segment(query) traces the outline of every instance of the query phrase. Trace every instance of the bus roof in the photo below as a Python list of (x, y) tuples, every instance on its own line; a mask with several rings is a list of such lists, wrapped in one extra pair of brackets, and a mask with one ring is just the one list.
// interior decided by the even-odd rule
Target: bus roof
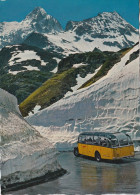
[[(116, 136), (116, 134), (120, 134), (120, 132), (113, 132), (115, 133), (111, 132), (84, 132), (80, 134), (79, 133), (79, 137), (81, 135), (88, 135), (99, 136), (103, 136), (109, 138), (115, 138)], [(122, 133), (122, 132), (121, 131), (121, 133)]]

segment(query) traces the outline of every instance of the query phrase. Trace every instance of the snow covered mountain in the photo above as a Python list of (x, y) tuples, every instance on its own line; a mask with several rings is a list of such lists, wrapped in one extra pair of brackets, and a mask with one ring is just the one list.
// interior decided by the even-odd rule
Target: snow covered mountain
[(95, 17), (78, 22), (70, 21), (67, 23), (65, 32), (62, 28), (59, 22), (51, 16), (47, 14), (43, 8), (38, 7), (29, 14), (23, 21), (19, 22), (6, 22), (0, 23), (0, 31), (1, 35), (0, 42), (0, 46), (1, 48), (7, 45), (16, 44), (22, 43), (24, 40), (24, 43), (30, 45), (39, 47), (47, 50), (51, 50), (63, 53), (63, 55), (67, 55), (71, 53), (92, 51), (96, 47), (104, 51), (117, 51), (123, 48), (130, 47), (135, 44), (138, 40), (138, 30), (124, 20), (118, 13), (114, 12), (104, 12)]
[(22, 43), (27, 37), (27, 36), (33, 32), (46, 33), (54, 33), (62, 31), (62, 28), (60, 24), (56, 19), (51, 16), (47, 14), (43, 8), (37, 7), (32, 12), (27, 15), (25, 19), (20, 22), (4, 22), (0, 23), (0, 35), (1, 33), (0, 42), (0, 48), (1, 48), (7, 45), (18, 44)]
[[(78, 22), (71, 21), (67, 23), (66, 30), (75, 32), (77, 36), (81, 36), (85, 35), (84, 40), (91, 42), (95, 39), (96, 40), (97, 40), (104, 45), (112, 47), (117, 47), (120, 49), (128, 47), (134, 44), (135, 43), (135, 39), (138, 34), (137, 30), (123, 19), (117, 12), (105, 12), (98, 14), (98, 16)], [(95, 40), (95, 43), (93, 42), (94, 45), (96, 42)]]
[[(67, 55), (71, 53), (84, 52), (91, 51), (96, 47), (102, 50), (103, 51), (117, 51), (123, 48), (130, 47), (135, 44), (138, 40), (138, 30), (136, 29), (122, 18), (117, 12), (104, 12), (95, 17), (78, 22), (71, 21), (66, 24), (66, 31), (55, 34), (44, 34), (42, 38), (41, 34), (40, 43), (37, 45), (40, 47), (46, 49), (54, 48), (55, 50), (53, 51), (58, 51), (62, 49), (64, 55)], [(26, 44), (30, 44), (36, 46), (38, 42), (34, 36), (29, 36), (25, 42)], [(43, 39), (43, 42), (46, 42), (46, 45), (40, 44), (42, 43), (41, 39)]]
[[(77, 91), (69, 96), (64, 98), (45, 109), (33, 115), (34, 116), (27, 117), (27, 121), (31, 124), (36, 126), (36, 128), (43, 136), (47, 137), (49, 132), (49, 139), (61, 150), (66, 150), (72, 146), (76, 141), (76, 136), (79, 132), (97, 130), (104, 131), (108, 130), (113, 131), (121, 131), (128, 132), (134, 140), (136, 138), (140, 140), (140, 96), (139, 94), (140, 90), (139, 59), (138, 55), (134, 55), (138, 52), (139, 47), (138, 44), (132, 49), (109, 71), (107, 75), (103, 77), (92, 85), (86, 88)], [(59, 143), (56, 143), (57, 138), (59, 138)]]
[(15, 97), (4, 90), (0, 89), (0, 121), (1, 143), (1, 170), (2, 182), (1, 184), (4, 191), (8, 191), (8, 188), (15, 187), (21, 184), (21, 182), (30, 183), (30, 180), (32, 180), (32, 184), (35, 178), (38, 178), (43, 176), (47, 178), (47, 177), (51, 178), (51, 174), (54, 178), (55, 175), (60, 175), (65, 172), (60, 166), (57, 161), (56, 156), (57, 152), (56, 151), (48, 140), (48, 139), (44, 138), (32, 127), (26, 122), (20, 114), (17, 104), (17, 101)]

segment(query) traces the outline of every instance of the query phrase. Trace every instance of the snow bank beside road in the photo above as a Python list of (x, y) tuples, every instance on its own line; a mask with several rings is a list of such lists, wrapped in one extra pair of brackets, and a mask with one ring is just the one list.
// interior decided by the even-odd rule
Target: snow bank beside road
[(47, 139), (42, 137), (39, 133), (24, 120), (20, 114), (17, 106), (17, 102), (16, 98), (12, 95), (1, 89), (0, 90), (0, 121), (1, 143), (1, 148), (2, 158), (1, 165), (2, 183), (2, 187), (5, 188), (12, 184), (16, 184), (22, 182), (26, 182), (33, 179), (46, 175), (48, 172), (53, 174), (53, 172), (62, 170), (56, 158), (57, 153), (52, 144)]
[(42, 136), (46, 138), (52, 143), (54, 147), (56, 147), (58, 151), (73, 151), (73, 148), (77, 146), (77, 143), (79, 132), (75, 131), (68, 131), (67, 128), (66, 128), (62, 130), (58, 130), (57, 128), (49, 130), (48, 128), (40, 126), (41, 127), (34, 126), (39, 132)]

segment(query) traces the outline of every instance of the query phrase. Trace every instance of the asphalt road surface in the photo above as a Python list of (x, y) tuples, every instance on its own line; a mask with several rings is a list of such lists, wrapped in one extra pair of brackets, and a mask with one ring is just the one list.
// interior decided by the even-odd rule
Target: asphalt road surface
[(99, 194), (114, 193), (119, 194), (123, 193), (136, 194), (140, 193), (140, 152), (137, 152), (134, 158), (128, 159), (124, 159), (118, 162), (104, 161), (98, 163), (94, 159), (90, 158), (82, 157), (75, 157), (72, 152), (63, 152), (58, 155), (58, 159), (62, 167), (68, 171), (64, 176), (60, 177), (55, 180), (20, 190), (6, 193), (6, 194), (21, 195), (26, 194), (31, 195), (35, 195), (39, 194), (43, 195), (48, 194), (65, 194), (69, 195), (76, 194)]

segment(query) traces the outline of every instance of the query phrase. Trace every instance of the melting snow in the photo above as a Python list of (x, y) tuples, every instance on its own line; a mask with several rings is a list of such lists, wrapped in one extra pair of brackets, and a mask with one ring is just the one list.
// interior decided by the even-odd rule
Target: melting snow
[(18, 73), (26, 71), (26, 70), (17, 71), (13, 71), (9, 70), (8, 73), (13, 75), (17, 75)]
[(28, 66), (22, 66), (25, 68), (30, 71), (34, 70), (39, 71), (40, 71), (38, 67), (34, 67), (30, 65)]
[(55, 68), (50, 72), (57, 73), (58, 69), (58, 67)]
[(68, 95), (72, 95), (72, 93), (77, 91), (77, 89), (81, 87), (81, 86), (95, 75), (99, 70), (102, 66), (102, 64), (100, 67), (96, 69), (94, 73), (90, 74), (91, 73), (87, 74), (87, 76), (83, 78), (81, 77), (80, 77), (79, 73), (76, 79), (77, 83), (74, 87), (71, 87), (72, 92), (68, 91), (65, 95), (65, 97), (70, 96)]
[(13, 54), (9, 62), (9, 65), (12, 66), (16, 63), (28, 60), (32, 60), (35, 59), (41, 61), (41, 65), (44, 66), (46, 66), (46, 62), (45, 62), (42, 60), (41, 59), (37, 54), (36, 52), (28, 50), (23, 51), (13, 52)]
[(58, 64), (61, 60), (61, 59), (54, 57), (53, 59), (57, 61)]
[(8, 73), (14, 75), (16, 75), (21, 72), (24, 72), (28, 70), (29, 71), (34, 71), (32, 70), (40, 71), (38, 67), (34, 67), (30, 65), (28, 66), (22, 66), (27, 69), (25, 70), (17, 71), (13, 71), (9, 70)]
[(37, 113), (37, 111), (38, 113), (41, 107), (40, 105), (36, 105), (32, 111), (30, 113), (29, 111), (29, 116), (33, 116), (32, 115)]
[(87, 64), (81, 63), (77, 64), (74, 64), (73, 67), (76, 68), (80, 67), (81, 66), (87, 66)]

